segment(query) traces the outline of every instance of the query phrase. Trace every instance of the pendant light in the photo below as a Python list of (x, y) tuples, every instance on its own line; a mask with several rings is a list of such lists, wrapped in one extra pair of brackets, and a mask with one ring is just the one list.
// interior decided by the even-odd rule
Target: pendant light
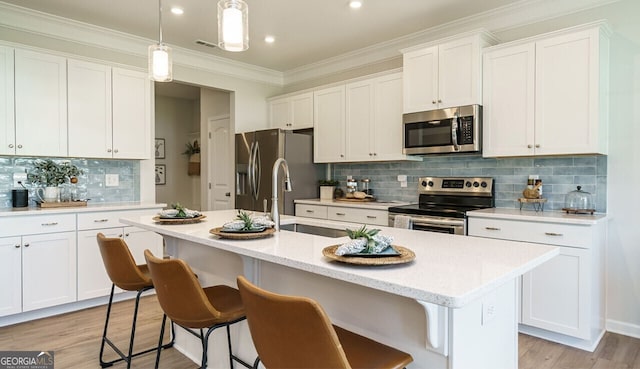
[(218, 46), (222, 49), (227, 51), (238, 52), (247, 50), (249, 46), (248, 27), (248, 5), (242, 0), (220, 0), (218, 3)]
[(159, 4), (159, 43), (149, 46), (149, 53), (148, 57), (149, 63), (149, 79), (159, 82), (168, 82), (172, 81), (172, 61), (171, 48), (164, 44), (162, 40), (162, 0), (158, 0)]

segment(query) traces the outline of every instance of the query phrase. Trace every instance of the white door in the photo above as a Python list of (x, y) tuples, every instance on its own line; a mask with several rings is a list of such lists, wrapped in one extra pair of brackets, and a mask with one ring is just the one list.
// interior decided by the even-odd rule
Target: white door
[(21, 301), (22, 303), (21, 268), (21, 237), (7, 237), (0, 240), (0, 316), (8, 315), (22, 312)]
[(345, 127), (346, 137), (346, 156), (349, 161), (367, 161), (373, 159), (372, 137), (373, 122), (374, 86), (371, 80), (362, 81), (351, 83), (346, 86), (346, 123)]
[(345, 130), (345, 85), (314, 91), (314, 162), (318, 163), (329, 162), (338, 162), (346, 160), (345, 143), (346, 145)]
[(235, 164), (233, 141), (234, 143), (234, 132), (231, 131), (229, 116), (209, 118), (208, 122), (209, 154), (208, 161), (209, 165), (208, 178), (208, 210), (222, 210), (234, 208), (232, 193), (234, 188), (232, 179), (234, 171), (233, 165)]
[(148, 159), (151, 155), (151, 82), (146, 73), (116, 68), (112, 69), (112, 113), (113, 135), (113, 157), (125, 159)]
[(437, 108), (438, 92), (438, 47), (434, 46), (426, 49), (418, 50), (403, 54), (403, 91), (404, 113), (432, 110)]
[(108, 228), (104, 229), (97, 229), (77, 232), (77, 254), (78, 266), (77, 270), (78, 296), (78, 301), (82, 300), (109, 295), (112, 283), (106, 271), (99, 248), (96, 237), (97, 233), (101, 232), (107, 237), (111, 238), (120, 237), (122, 234), (122, 228)]
[(373, 135), (374, 142), (373, 149), (374, 159), (378, 160), (398, 158), (402, 155), (402, 73), (396, 73), (390, 75), (377, 78), (374, 82), (375, 86), (375, 94), (373, 106), (374, 110), (374, 118)]
[(443, 108), (468, 105), (481, 103), (479, 87), (481, 67), (479, 39), (475, 37), (470, 37), (440, 45), (439, 50), (439, 59), (438, 64), (439, 68), (438, 81), (438, 107)]

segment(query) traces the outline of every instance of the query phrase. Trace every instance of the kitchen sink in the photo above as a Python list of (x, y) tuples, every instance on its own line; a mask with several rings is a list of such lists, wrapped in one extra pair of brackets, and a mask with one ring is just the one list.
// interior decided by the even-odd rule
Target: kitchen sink
[(293, 223), (294, 224), (285, 224), (280, 226), (280, 229), (290, 231), (315, 235), (326, 237), (335, 238), (347, 236), (347, 232), (343, 229), (337, 229), (318, 226), (309, 225)]

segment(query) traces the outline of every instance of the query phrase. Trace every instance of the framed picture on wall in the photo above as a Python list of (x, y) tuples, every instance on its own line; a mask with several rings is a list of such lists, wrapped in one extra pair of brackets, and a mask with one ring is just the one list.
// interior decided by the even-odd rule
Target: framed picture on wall
[(156, 138), (155, 141), (155, 158), (158, 159), (164, 159), (165, 157), (165, 139), (161, 138)]
[(161, 164), (163, 165), (155, 165), (155, 184), (158, 185), (165, 185), (166, 183), (166, 165)]

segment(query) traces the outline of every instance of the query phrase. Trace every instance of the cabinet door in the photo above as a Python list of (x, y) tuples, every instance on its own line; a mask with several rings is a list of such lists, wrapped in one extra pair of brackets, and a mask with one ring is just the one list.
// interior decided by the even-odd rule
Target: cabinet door
[(74, 157), (103, 158), (112, 158), (112, 119), (111, 96), (111, 67), (104, 65), (74, 60), (68, 60), (68, 94), (69, 156)]
[(522, 323), (528, 325), (583, 339), (590, 339), (590, 329), (591, 309), (589, 305), (591, 298), (591, 290), (590, 286), (591, 274), (589, 267), (591, 263), (591, 254), (589, 250), (566, 247), (562, 247), (560, 255), (541, 265), (523, 276), (522, 297)]
[(438, 75), (438, 108), (443, 108), (468, 105), (473, 104), (481, 104), (481, 85), (480, 81), (481, 73), (481, 59), (479, 39), (476, 37), (471, 37), (444, 43), (439, 46), (438, 57), (439, 74)]
[(438, 97), (438, 47), (435, 46), (424, 49), (408, 52), (403, 55), (403, 109), (404, 113), (416, 112), (436, 109)]
[(290, 120), (291, 116), (290, 100), (287, 98), (283, 98), (281, 99), (273, 100), (269, 102), (270, 127), (274, 128), (291, 129), (292, 123)]
[(151, 84), (146, 73), (116, 68), (112, 69), (113, 133), (113, 157), (125, 159), (148, 159), (151, 155)]
[(529, 43), (485, 53), (483, 67), (483, 98), (483, 157), (534, 155), (534, 149), (535, 57), (535, 43)]
[(59, 233), (23, 236), (22, 274), (23, 286), (23, 311), (28, 311), (76, 301), (76, 232), (64, 232)]
[(26, 155), (43, 156), (67, 156), (67, 92), (66, 59), (62, 57), (23, 50), (15, 50), (15, 111), (16, 133), (16, 154), (22, 156)]
[(123, 233), (122, 227), (117, 228), (111, 228), (81, 231), (78, 232), (78, 242), (77, 251), (78, 269), (77, 273), (78, 287), (78, 300), (81, 300), (109, 295), (112, 283), (106, 272), (96, 238), (97, 233), (101, 232), (107, 237), (113, 238), (118, 237), (122, 237)]
[(7, 237), (0, 240), (0, 316), (10, 315), (22, 312), (22, 291), (21, 268), (21, 237)]
[(402, 73), (398, 73), (377, 78), (374, 82), (373, 123), (373, 152), (375, 160), (386, 160), (403, 159), (406, 157), (402, 153), (402, 136), (403, 132), (402, 121)]
[(560, 36), (536, 42), (536, 108), (535, 115), (536, 133), (536, 154), (544, 155), (557, 154), (567, 154), (606, 153), (598, 146), (599, 140), (599, 76), (600, 68), (599, 63), (598, 30), (594, 29)]
[(0, 155), (11, 155), (15, 154), (15, 128), (14, 105), (14, 50), (8, 47), (0, 46)]
[(163, 257), (163, 237), (154, 232), (148, 231), (138, 228), (128, 226), (130, 227), (124, 227), (124, 238), (137, 264), (146, 264), (144, 256), (144, 250), (149, 249), (156, 257)]
[(345, 161), (345, 87), (343, 86), (335, 87), (314, 91), (314, 119), (315, 123), (314, 132), (314, 162), (318, 163), (325, 162), (338, 162)]
[(292, 127), (294, 129), (313, 128), (314, 124), (313, 107), (314, 109), (313, 100), (313, 93), (311, 92), (290, 96), (290, 103)]
[(374, 85), (371, 80), (367, 80), (358, 82), (347, 84), (345, 89), (346, 97), (346, 125), (345, 129), (346, 137), (346, 158), (350, 161), (365, 161), (373, 159), (373, 127)]

